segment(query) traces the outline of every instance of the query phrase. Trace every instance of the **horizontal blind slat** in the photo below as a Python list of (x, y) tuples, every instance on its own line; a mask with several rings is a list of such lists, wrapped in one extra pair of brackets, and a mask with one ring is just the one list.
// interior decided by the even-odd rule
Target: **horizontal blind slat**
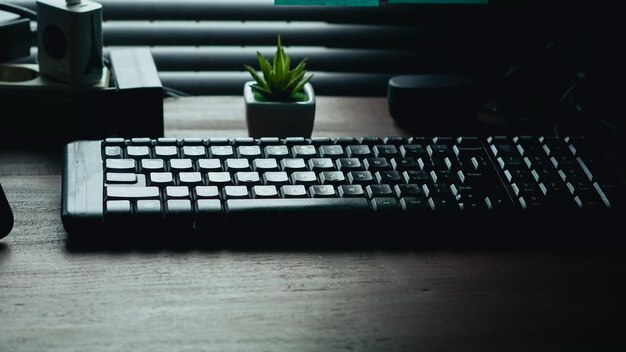
[(319, 23), (265, 23), (251, 22), (247, 23), (221, 22), (127, 22), (118, 21), (103, 23), (104, 44), (108, 46), (120, 45), (189, 46), (228, 45), (239, 46), (275, 46), (276, 36), (280, 34), (286, 44), (296, 46), (318, 46), (348, 48), (398, 48), (402, 49), (432, 46), (437, 42), (433, 40), (436, 36), (429, 29), (404, 26), (344, 25)]
[[(243, 84), (252, 79), (247, 72), (160, 72), (159, 75), (164, 86), (171, 87), (193, 95), (241, 95), (243, 91)], [(392, 75), (386, 74), (367, 74), (345, 73), (312, 72), (314, 76), (312, 83), (314, 85), (316, 94), (323, 95), (350, 96), (384, 96), (386, 92), (386, 86), (389, 79)]]
[[(232, 20), (255, 21), (263, 20), (278, 21), (321, 21), (339, 23), (431, 24), (440, 22), (443, 16), (450, 21), (462, 21), (470, 16), (477, 23), (488, 19), (488, 11), (479, 6), (407, 4), (396, 4), (382, 3), (376, 7), (301, 6), (273, 6), (273, 0), (255, 1), (232, 0), (226, 1), (201, 1), (179, 0), (164, 1), (144, 0), (98, 0), (103, 6), (103, 15), (105, 20), (151, 20), (155, 21), (166, 20)], [(7, 2), (33, 9), (35, 8), (35, 0), (11, 0)]]

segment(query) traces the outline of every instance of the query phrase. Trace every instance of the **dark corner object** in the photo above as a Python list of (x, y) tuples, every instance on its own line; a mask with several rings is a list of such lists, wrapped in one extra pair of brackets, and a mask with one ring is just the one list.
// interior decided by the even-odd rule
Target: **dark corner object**
[(0, 184), (0, 239), (3, 238), (9, 234), (13, 226), (13, 222), (14, 220), (12, 212), (2, 188)]
[(36, 15), (29, 10), (19, 6), (0, 3), (0, 49), (0, 63), (18, 59), (30, 55), (30, 47), (34, 37), (32, 30), (31, 32), (30, 21)]
[[(54, 82), (40, 76), (36, 66), (20, 67), (21, 71), (30, 71), (30, 75), (21, 75), (17, 82), (10, 79), (0, 80), (0, 106), (9, 107), (11, 112), (4, 115), (0, 136), (4, 142), (12, 143), (26, 140), (41, 143), (61, 143), (78, 139), (94, 139), (127, 135), (138, 135), (156, 138), (163, 135), (163, 89), (150, 51), (146, 49), (123, 49), (110, 52), (110, 78), (100, 87), (85, 88)], [(20, 65), (0, 65), (0, 72)]]
[(435, 133), (443, 131), (466, 131), (474, 123), (479, 103), (476, 84), (475, 80), (466, 75), (438, 74), (423, 74), (419, 75), (404, 75), (392, 77), (388, 84), (388, 105), (389, 113), (397, 123), (414, 131), (425, 133)]

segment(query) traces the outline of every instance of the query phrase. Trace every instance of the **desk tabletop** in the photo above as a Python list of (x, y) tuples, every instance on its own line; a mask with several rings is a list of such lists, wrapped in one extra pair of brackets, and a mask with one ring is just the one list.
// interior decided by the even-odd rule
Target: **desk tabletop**
[[(234, 350), (243, 351), (310, 350), (539, 351), (601, 351), (624, 350), (626, 343), (623, 337), (626, 289), (626, 259), (617, 251), (572, 252), (568, 251), (460, 250), (352, 251), (234, 251), (77, 252), (68, 249), (60, 217), (61, 195), (61, 150), (1, 150), (0, 155), (0, 179), (16, 217), (14, 231), (0, 243), (0, 351), (161, 351)], [(242, 97), (200, 97), (165, 100), (166, 136), (246, 136)], [(384, 98), (319, 98), (314, 135), (323, 136), (391, 135), (406, 134), (389, 119)]]

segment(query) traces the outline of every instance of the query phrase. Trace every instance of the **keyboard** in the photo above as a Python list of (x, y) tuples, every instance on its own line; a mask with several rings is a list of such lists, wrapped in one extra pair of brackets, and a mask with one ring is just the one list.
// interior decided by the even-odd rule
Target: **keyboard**
[(570, 137), (494, 136), (489, 138), (466, 137), (441, 137), (283, 138), (187, 139), (111, 138), (101, 141), (77, 141), (66, 145), (63, 175), (62, 220), (68, 234), (88, 237), (103, 228), (110, 234), (125, 230), (134, 237), (162, 230), (170, 234), (194, 233), (201, 236), (238, 238), (248, 229), (253, 236), (264, 238), (273, 233), (296, 237), (302, 229), (316, 229), (335, 238), (347, 233), (352, 236), (385, 238), (391, 233), (404, 233), (406, 237), (437, 237), (445, 228), (462, 237), (488, 232), (495, 236), (529, 226), (535, 229), (553, 227), (555, 231), (564, 231), (566, 223), (578, 228), (622, 208), (622, 184), (594, 141), (581, 137)]

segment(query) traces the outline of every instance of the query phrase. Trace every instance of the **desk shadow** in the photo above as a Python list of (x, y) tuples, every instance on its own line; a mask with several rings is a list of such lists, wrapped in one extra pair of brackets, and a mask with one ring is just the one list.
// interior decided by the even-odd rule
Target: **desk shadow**
[(0, 265), (7, 259), (9, 258), (10, 254), (10, 248), (7, 244), (0, 242)]
[(223, 240), (179, 236), (175, 238), (165, 236), (135, 237), (108, 237), (104, 238), (92, 236), (88, 238), (67, 237), (65, 243), (65, 250), (71, 254), (100, 253), (126, 253), (135, 252), (152, 253), (165, 251), (174, 253), (201, 252), (219, 252), (224, 250), (254, 252), (306, 252), (313, 251), (336, 252), (356, 252), (381, 250), (392, 252), (426, 252), (439, 251), (458, 252), (479, 250), (484, 251), (531, 252), (540, 251), (576, 253), (623, 251), (625, 244), (594, 243), (573, 241), (565, 242), (560, 240), (548, 241), (515, 241), (490, 238), (476, 239), (448, 238), (437, 240), (398, 238), (379, 236), (372, 237), (354, 236), (339, 239), (331, 237), (307, 238), (280, 237), (266, 238), (235, 238)]

